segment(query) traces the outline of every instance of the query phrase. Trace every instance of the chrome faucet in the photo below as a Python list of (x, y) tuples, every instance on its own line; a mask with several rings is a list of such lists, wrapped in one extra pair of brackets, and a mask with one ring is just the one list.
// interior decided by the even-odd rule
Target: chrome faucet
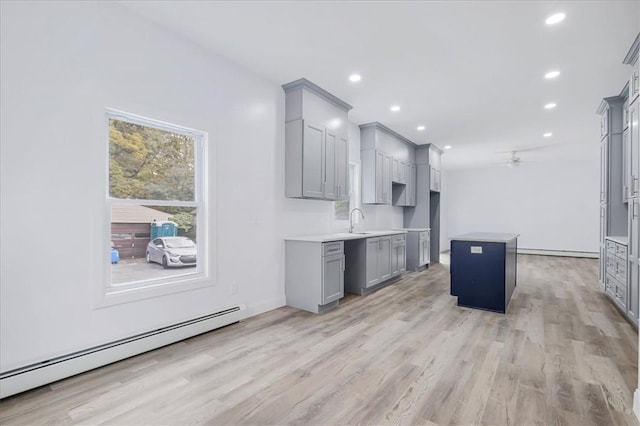
[(350, 224), (349, 229), (349, 233), (353, 233), (353, 228), (354, 228), (352, 219), (353, 217), (353, 212), (358, 211), (361, 215), (363, 220), (365, 217), (362, 211), (358, 208), (353, 208), (355, 209), (352, 209), (349, 215)]

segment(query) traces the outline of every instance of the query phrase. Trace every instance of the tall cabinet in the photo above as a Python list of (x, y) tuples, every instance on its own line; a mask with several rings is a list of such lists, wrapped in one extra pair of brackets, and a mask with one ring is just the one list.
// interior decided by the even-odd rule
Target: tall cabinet
[(640, 40), (639, 33), (623, 62), (631, 66), (630, 78), (619, 95), (603, 99), (598, 109), (600, 116), (600, 146), (601, 154), (600, 177), (600, 252), (599, 279), (605, 293), (631, 322), (637, 326), (639, 321), (640, 293), (639, 289), (640, 261), (640, 230), (638, 226), (640, 211), (640, 133), (638, 127), (640, 119), (640, 102), (638, 94), (640, 88), (638, 55)]

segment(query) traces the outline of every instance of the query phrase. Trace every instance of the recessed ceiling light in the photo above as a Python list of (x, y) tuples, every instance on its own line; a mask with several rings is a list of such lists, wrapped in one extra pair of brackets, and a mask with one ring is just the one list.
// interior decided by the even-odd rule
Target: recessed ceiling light
[(563, 13), (557, 13), (548, 17), (545, 22), (547, 25), (551, 25), (556, 24), (560, 22), (565, 19), (566, 15)]
[(445, 148), (444, 149), (448, 150), (452, 148), (452, 147), (451, 145), (447, 145), (443, 147)]
[(551, 71), (545, 74), (545, 78), (548, 79), (553, 79), (559, 76), (560, 72), (555, 70), (553, 71)]
[(544, 106), (545, 109), (552, 109), (556, 107), (556, 104), (554, 103), (549, 103)]
[(419, 125), (421, 126), (417, 126), (417, 130), (419, 131), (423, 131), (425, 130), (425, 126), (423, 125)]
[(353, 74), (349, 76), (349, 80), (352, 82), (359, 82), (361, 79), (361, 75), (357, 74)]
[(391, 106), (390, 110), (394, 112), (396, 112), (400, 110), (400, 106), (396, 105), (392, 105), (394, 106)]
[(544, 133), (543, 136), (544, 138), (548, 138), (552, 136), (552, 133), (548, 132), (546, 133)]

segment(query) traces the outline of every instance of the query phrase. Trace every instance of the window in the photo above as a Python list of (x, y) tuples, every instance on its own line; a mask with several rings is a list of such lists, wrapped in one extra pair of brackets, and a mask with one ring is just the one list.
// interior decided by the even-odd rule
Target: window
[(108, 234), (112, 240), (110, 246), (119, 251), (119, 262), (110, 264), (105, 295), (110, 295), (147, 289), (157, 289), (164, 286), (183, 291), (182, 283), (191, 284), (207, 275), (207, 250), (205, 227), (206, 209), (204, 185), (205, 168), (204, 157), (205, 133), (114, 110), (107, 110), (108, 128), (108, 184), (107, 201), (109, 216)]
[(348, 189), (349, 199), (335, 202), (334, 217), (335, 221), (349, 221), (349, 214), (352, 209), (360, 206), (360, 192), (359, 165), (356, 163), (349, 163), (349, 174)]

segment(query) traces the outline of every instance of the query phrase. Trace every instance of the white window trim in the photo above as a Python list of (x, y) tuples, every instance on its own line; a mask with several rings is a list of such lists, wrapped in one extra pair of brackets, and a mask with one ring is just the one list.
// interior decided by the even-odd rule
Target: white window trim
[[(215, 239), (210, 240), (209, 236), (216, 235), (215, 223), (210, 223), (208, 211), (210, 207), (208, 201), (211, 197), (208, 165), (208, 133), (109, 108), (106, 108), (105, 120), (106, 136), (105, 162), (106, 166), (104, 193), (105, 204), (102, 237), (95, 240), (103, 242), (100, 250), (102, 262), (102, 278), (95, 287), (94, 298), (94, 308), (102, 307), (207, 287), (215, 285)], [(165, 278), (139, 281), (113, 285), (111, 281), (111, 265), (110, 260), (111, 210), (112, 204), (124, 204), (158, 206), (198, 206), (197, 232), (198, 260), (195, 272), (191, 271)], [(109, 119), (115, 119), (171, 132), (184, 134), (193, 137), (196, 145), (194, 151), (196, 167), (194, 202), (188, 202), (157, 200), (134, 200), (110, 198), (109, 189), (109, 169), (110, 165), (109, 142)]]

